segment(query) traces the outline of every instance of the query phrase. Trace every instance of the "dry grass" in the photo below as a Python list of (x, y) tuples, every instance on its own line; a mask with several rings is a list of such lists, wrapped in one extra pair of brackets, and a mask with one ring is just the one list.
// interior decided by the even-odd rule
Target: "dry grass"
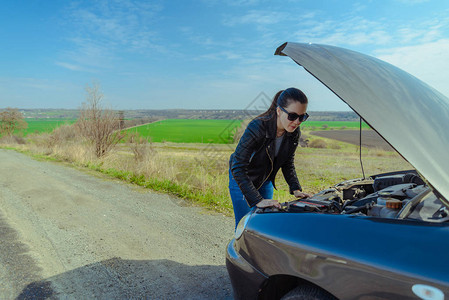
[(324, 140), (320, 139), (314, 139), (309, 143), (309, 147), (314, 148), (327, 148), (327, 144)]
[(238, 143), (243, 134), (246, 129), (248, 125), (252, 120), (253, 119), (246, 119), (244, 120), (243, 120), (240, 126), (241, 127), (236, 128), (236, 130), (234, 134), (233, 139), (234, 143)]
[(7, 136), (0, 136), (0, 144), (6, 144), (4, 145), (15, 144), (26, 144), (26, 142), (24, 138), (20, 136), (10, 135), (12, 136), (5, 135)]
[[(218, 211), (229, 213), (233, 212), (228, 190), (228, 160), (236, 145), (158, 143), (144, 144), (148, 149), (132, 149), (143, 145), (122, 144), (105, 156), (98, 158), (89, 144), (73, 136), (68, 128), (62, 128), (50, 134), (34, 135), (29, 137), (26, 144), (19, 145), (12, 142), (13, 147), (36, 154), (72, 163), (76, 165), (89, 167), (122, 179), (148, 187), (173, 193), (199, 202)], [(326, 140), (327, 144), (333, 146), (326, 148), (298, 148), (295, 158), (295, 163), (299, 179), (305, 192), (314, 193), (346, 179), (362, 177), (358, 147), (341, 142)], [(362, 154), (364, 167), (366, 176), (378, 173), (412, 168), (400, 156), (393, 152), (389, 152), (378, 149), (370, 149), (362, 148)], [(283, 201), (291, 200), (292, 196), (288, 194), (288, 187), (279, 171), (276, 181), (277, 190), (273, 198)]]
[(138, 162), (142, 162), (148, 160), (153, 153), (153, 148), (151, 147), (151, 143), (146, 139), (142, 137), (136, 132), (137, 133), (131, 133), (128, 138), (128, 144), (131, 150), (134, 155), (134, 159)]

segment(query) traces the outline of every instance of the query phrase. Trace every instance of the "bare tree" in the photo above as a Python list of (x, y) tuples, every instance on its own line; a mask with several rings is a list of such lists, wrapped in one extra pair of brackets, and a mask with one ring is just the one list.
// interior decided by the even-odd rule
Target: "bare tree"
[(124, 138), (125, 134), (120, 131), (120, 119), (117, 113), (109, 109), (102, 108), (102, 101), (104, 96), (98, 83), (92, 83), (92, 85), (86, 85), (86, 102), (82, 104), (79, 118), (76, 123), (76, 126), (82, 136), (84, 137), (93, 144), (96, 156), (101, 157), (108, 153), (114, 146)]
[(4, 111), (0, 112), (0, 133), (3, 135), (12, 136), (15, 131), (19, 130), (23, 130), (27, 128), (28, 124), (24, 121), (24, 117), (23, 115), (18, 109), (14, 108), (6, 108)]

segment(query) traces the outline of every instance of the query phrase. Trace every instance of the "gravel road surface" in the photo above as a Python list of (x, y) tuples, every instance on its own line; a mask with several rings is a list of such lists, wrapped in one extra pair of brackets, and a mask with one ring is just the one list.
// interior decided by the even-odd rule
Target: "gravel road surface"
[(207, 212), (201, 208), (186, 205), (182, 200), (112, 180), (99, 177), (59, 164), (37, 161), (14, 151), (0, 149), (0, 299), (38, 299), (97, 298), (108, 299), (139, 298), (162, 299), (232, 299), (232, 292), (225, 266), (225, 247), (233, 235), (233, 218)]

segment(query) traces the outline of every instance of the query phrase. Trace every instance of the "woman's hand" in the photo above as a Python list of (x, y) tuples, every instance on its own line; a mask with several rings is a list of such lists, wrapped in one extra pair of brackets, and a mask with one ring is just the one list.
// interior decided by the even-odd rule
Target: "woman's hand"
[(297, 198), (307, 198), (313, 196), (307, 193), (301, 192), (300, 190), (296, 190), (294, 191), (293, 192), (294, 196)]
[(277, 200), (269, 199), (264, 199), (256, 204), (257, 207), (260, 208), (275, 207), (280, 209), (281, 207), (281, 206)]

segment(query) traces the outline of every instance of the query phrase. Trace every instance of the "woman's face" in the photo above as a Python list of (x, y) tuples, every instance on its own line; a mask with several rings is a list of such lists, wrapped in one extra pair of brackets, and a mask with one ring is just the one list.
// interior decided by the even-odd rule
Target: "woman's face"
[(302, 115), (306, 113), (307, 107), (307, 103), (305, 104), (296, 101), (292, 101), (288, 106), (284, 107), (284, 108), (288, 113), (282, 110), (279, 106), (276, 110), (277, 111), (278, 121), (278, 129), (284, 129), (288, 132), (292, 132), (296, 130), (296, 129), (301, 123), (301, 122), (298, 117), (295, 120), (291, 121), (287, 118), (289, 112), (290, 113), (295, 113), (299, 115)]

